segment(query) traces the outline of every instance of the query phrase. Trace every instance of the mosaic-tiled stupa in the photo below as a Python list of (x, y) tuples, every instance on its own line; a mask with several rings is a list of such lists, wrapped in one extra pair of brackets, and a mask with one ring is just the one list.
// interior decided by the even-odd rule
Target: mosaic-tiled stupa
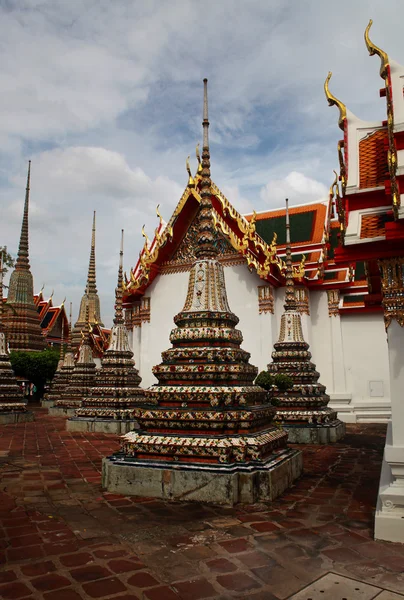
[(45, 348), (46, 342), (42, 332), (39, 314), (34, 302), (33, 277), (30, 269), (29, 254), (29, 210), (30, 188), (31, 162), (29, 160), (22, 224), (17, 258), (13, 272), (11, 273), (4, 317), (4, 324), (7, 330), (7, 338), (11, 349), (18, 351), (40, 351)]
[(304, 340), (301, 319), (296, 300), (293, 275), (288, 204), (286, 199), (286, 288), (284, 310), (281, 318), (280, 333), (278, 341), (274, 346), (272, 357), (273, 362), (268, 365), (269, 372), (274, 375), (282, 373), (289, 376), (294, 383), (289, 390), (275, 392), (277, 409), (276, 418), (288, 432), (290, 443), (325, 443), (338, 441), (345, 435), (345, 425), (337, 417), (337, 412), (328, 407), (329, 399), (325, 386), (318, 382), (320, 376), (311, 360), (311, 354), (309, 350), (309, 344)]
[(72, 431), (93, 431), (111, 433), (125, 433), (138, 427), (138, 423), (134, 420), (133, 413), (134, 408), (141, 403), (145, 404), (145, 391), (139, 387), (141, 380), (133, 359), (133, 353), (129, 345), (127, 330), (124, 323), (123, 310), (123, 230), (122, 235), (117, 286), (115, 292), (115, 315), (109, 345), (102, 359), (101, 366), (96, 375), (95, 385), (90, 391), (89, 395), (83, 398), (81, 408), (77, 409), (74, 416), (67, 421), (67, 430)]
[(64, 354), (64, 328), (62, 324), (62, 330), (60, 354), (60, 359), (58, 363), (57, 369), (53, 378), (49, 392), (45, 396), (41, 403), (42, 407), (52, 408), (58, 400), (61, 399), (62, 394), (70, 380), (71, 375), (74, 369), (75, 364), (74, 360), (74, 356), (71, 344), (71, 336), (72, 332), (71, 323), (71, 308), (70, 310), (69, 335), (66, 351)]
[(212, 216), (210, 165), (208, 130), (207, 79), (204, 83), (204, 103), (202, 173), (197, 255), (190, 272), (188, 291), (184, 308), (174, 319), (176, 326), (169, 337), (173, 347), (162, 353), (162, 363), (152, 369), (159, 382), (148, 390), (149, 405), (135, 409), (134, 414), (141, 428), (122, 437), (122, 452), (103, 460), (103, 485), (112, 492), (188, 501), (204, 501), (232, 505), (238, 502), (251, 502), (274, 499), (299, 476), (302, 466), (300, 453), (287, 447), (287, 434), (272, 423), (275, 412), (264, 390), (253, 383), (258, 370), (249, 363), (249, 353), (241, 349), (242, 335), (236, 327), (238, 319), (228, 306), (223, 267), (217, 259), (218, 250), (214, 242), (214, 226)]
[(89, 322), (89, 313), (87, 305), (86, 314), (86, 327), (82, 335), (82, 342), (79, 349), (79, 355), (71, 374), (69, 382), (65, 387), (60, 398), (55, 403), (54, 407), (49, 409), (49, 414), (55, 416), (63, 416), (61, 415), (73, 416), (76, 409), (80, 407), (82, 402), (83, 397), (88, 396), (89, 391), (94, 384), (96, 372), (96, 366), (93, 357), (90, 343), (90, 334), (91, 326)]
[(23, 393), (17, 381), (11, 365), (9, 356), (6, 332), (3, 320), (3, 251), (0, 254), (0, 424), (31, 421), (33, 420), (33, 413), (27, 410), (27, 405), (24, 399)]

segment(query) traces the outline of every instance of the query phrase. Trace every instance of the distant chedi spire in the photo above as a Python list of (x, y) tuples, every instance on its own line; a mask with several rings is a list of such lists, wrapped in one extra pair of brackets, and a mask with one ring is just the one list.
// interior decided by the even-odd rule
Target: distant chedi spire
[(43, 350), (46, 344), (40, 325), (40, 318), (34, 303), (33, 278), (30, 270), (29, 257), (29, 211), (30, 189), (31, 162), (29, 160), (24, 207), (19, 246), (15, 267), (11, 275), (4, 319), (10, 348), (14, 350)]
[(86, 311), (88, 305), (89, 317), (89, 323), (92, 325), (97, 323), (100, 327), (104, 326), (102, 322), (100, 310), (100, 303), (96, 283), (96, 268), (95, 247), (96, 225), (96, 213), (94, 210), (93, 218), (91, 242), (89, 264), (86, 288), (83, 296), (81, 300), (78, 318), (74, 326), (72, 336), (72, 344), (74, 349), (77, 349), (81, 342), (81, 334), (86, 327)]

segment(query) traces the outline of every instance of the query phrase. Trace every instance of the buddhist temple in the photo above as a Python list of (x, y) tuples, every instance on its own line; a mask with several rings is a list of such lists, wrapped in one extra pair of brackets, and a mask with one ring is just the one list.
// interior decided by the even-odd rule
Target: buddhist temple
[(70, 378), (74, 368), (74, 357), (71, 344), (71, 334), (72, 330), (71, 325), (71, 307), (70, 310), (70, 319), (68, 333), (68, 342), (65, 354), (64, 349), (64, 329), (62, 329), (62, 335), (60, 347), (60, 358), (58, 364), (57, 369), (53, 378), (49, 392), (44, 397), (40, 404), (44, 407), (49, 408), (54, 406), (55, 402), (61, 398), (63, 392), (70, 380)]
[(30, 177), (31, 161), (29, 161), (23, 217), (18, 253), (15, 267), (10, 278), (8, 296), (5, 306), (4, 323), (7, 330), (7, 336), (9, 345), (11, 350), (36, 351), (44, 349), (46, 344), (40, 325), (40, 319), (34, 302), (33, 277), (30, 270), (29, 257), (29, 219)]
[[(390, 382), (381, 304), (369, 302), (373, 296), (368, 287), (365, 261), (351, 258), (335, 260), (335, 253), (338, 249), (340, 225), (335, 205), (335, 181), (324, 200), (289, 207), (291, 234), (291, 250), (295, 284), (294, 289), (305, 341), (309, 344), (314, 363), (330, 398), (329, 407), (338, 412), (339, 419), (347, 423), (366, 422), (386, 422), (391, 415)], [(239, 318), (245, 346), (251, 354), (251, 360), (262, 371), (267, 369), (268, 360), (278, 339), (284, 302), (286, 245), (285, 232), (285, 208), (241, 215), (212, 180), (212, 211), (215, 242), (220, 250), (218, 260), (223, 265), (227, 290), (232, 308)], [(172, 316), (181, 310), (181, 295), (186, 296), (189, 273), (194, 260), (197, 243), (197, 219), (201, 181), (199, 160), (192, 176), (194, 187), (186, 187), (171, 217), (164, 222), (159, 210), (159, 219), (154, 235), (146, 240), (139, 259), (127, 275), (124, 296), (125, 321), (136, 364), (145, 388), (156, 382), (151, 370), (159, 361), (172, 327)]]
[(80, 407), (83, 397), (87, 396), (90, 389), (94, 384), (95, 379), (96, 367), (92, 354), (90, 343), (90, 328), (88, 303), (86, 309), (86, 327), (82, 333), (82, 342), (79, 349), (79, 355), (69, 379), (69, 383), (65, 387), (60, 398), (56, 401), (54, 407), (49, 408), (49, 414), (55, 416), (67, 415), (72, 417), (76, 408)]
[(387, 53), (375, 45), (370, 38), (371, 20), (365, 32), (365, 43), (370, 55), (376, 55), (380, 60), (380, 75), (384, 83), (379, 95), (386, 101), (386, 120), (366, 122), (353, 115), (346, 106), (329, 91), (330, 72), (326, 80), (325, 91), (329, 105), (339, 109), (339, 126), (343, 133), (343, 139), (338, 142), (339, 183), (333, 190), (339, 225), (339, 244), (334, 253), (336, 265), (359, 262), (364, 262), (368, 291), (361, 299), (369, 313), (376, 311), (383, 315), (388, 339), (370, 338), (366, 329), (367, 321), (363, 322), (361, 333), (376, 357), (382, 353), (388, 357), (388, 375), (381, 381), (369, 364), (366, 374), (372, 378), (374, 395), (382, 395), (385, 388), (389, 386), (391, 403), (391, 420), (388, 425), (375, 522), (375, 538), (397, 542), (404, 541), (404, 412), (402, 394), (404, 383), (403, 355), (404, 351), (404, 128), (403, 67), (389, 57)]
[(207, 83), (204, 79), (203, 148), (200, 175), (200, 189), (196, 191), (194, 178), (189, 174), (188, 186), (199, 206), (195, 226), (196, 241), (195, 255), (189, 275), (188, 290), (183, 310), (174, 317), (175, 327), (170, 333), (171, 348), (162, 353), (162, 363), (152, 369), (159, 382), (148, 390), (147, 405), (135, 409), (134, 413), (141, 430), (127, 433), (122, 439), (122, 452), (104, 460), (103, 471), (103, 484), (110, 492), (157, 497), (173, 500), (206, 501), (230, 505), (239, 502), (271, 501), (285, 490), (300, 475), (302, 468), (301, 453), (287, 448), (287, 433), (273, 425), (274, 410), (265, 391), (253, 383), (258, 369), (249, 363), (250, 354), (241, 348), (242, 333), (235, 327), (240, 319), (229, 309), (223, 267), (217, 258), (220, 251), (215, 235), (212, 208), (213, 189), (210, 174), (210, 163)]
[(138, 427), (138, 423), (134, 419), (133, 412), (140, 403), (146, 404), (145, 392), (139, 387), (141, 381), (133, 359), (133, 353), (129, 345), (127, 331), (124, 323), (122, 303), (123, 291), (123, 230), (122, 232), (120, 255), (117, 286), (115, 292), (115, 315), (108, 348), (104, 354), (101, 363), (101, 367), (97, 372), (94, 387), (90, 389), (89, 395), (84, 397), (80, 408), (75, 411), (75, 415), (68, 420), (66, 425), (68, 431), (100, 431), (108, 433), (125, 433)]
[(285, 268), (286, 287), (284, 311), (281, 318), (280, 333), (278, 341), (274, 345), (274, 350), (272, 354), (272, 363), (268, 365), (269, 372), (274, 375), (281, 374), (288, 375), (293, 383), (291, 388), (283, 391), (279, 390), (274, 392), (276, 399), (276, 420), (288, 431), (289, 441), (293, 443), (324, 443), (337, 441), (345, 434), (345, 425), (338, 420), (336, 411), (327, 407), (330, 398), (326, 393), (326, 387), (318, 383), (319, 375), (310, 359), (309, 345), (304, 339), (300, 312), (294, 287), (294, 283), (291, 248), (290, 243), (290, 228), (288, 203), (286, 199), (286, 251)]
[(89, 314), (89, 319), (90, 325), (97, 325), (97, 327), (103, 328), (100, 311), (100, 302), (96, 285), (96, 270), (95, 247), (96, 223), (96, 214), (94, 210), (93, 219), (92, 232), (89, 264), (86, 288), (83, 296), (81, 300), (78, 318), (74, 326), (72, 336), (72, 344), (74, 351), (79, 347), (82, 338), (81, 334), (86, 327), (86, 311), (88, 306)]
[(3, 320), (3, 251), (0, 254), (0, 424), (14, 423), (18, 422), (33, 421), (33, 413), (27, 410), (27, 405), (24, 399), (22, 391), (18, 383), (10, 362), (8, 348), (7, 335)]

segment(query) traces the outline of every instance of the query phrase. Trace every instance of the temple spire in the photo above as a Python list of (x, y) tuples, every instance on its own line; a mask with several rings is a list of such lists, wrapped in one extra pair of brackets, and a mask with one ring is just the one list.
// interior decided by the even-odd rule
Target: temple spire
[(285, 305), (284, 304), (285, 311), (296, 311), (297, 307), (295, 295), (293, 274), (292, 257), (291, 249), (290, 228), (290, 221), (288, 203), (288, 199), (286, 199), (286, 255), (285, 259), (286, 267), (286, 271), (285, 276), (286, 280), (286, 284)]
[(96, 211), (94, 211), (93, 216), (92, 234), (89, 264), (86, 291), (87, 294), (92, 293), (97, 293), (96, 282), (96, 272), (95, 249), (95, 244), (96, 222)]
[(4, 332), (3, 315), (3, 292), (4, 262), (4, 254), (5, 250), (1, 248), (0, 253), (0, 332)]
[(201, 201), (200, 206), (200, 224), (197, 238), (198, 242), (197, 248), (195, 253), (198, 259), (212, 259), (216, 258), (218, 251), (215, 245), (214, 226), (212, 217), (211, 188), (210, 158), (209, 139), (208, 101), (207, 86), (208, 79), (203, 79), (204, 87), (203, 114), (203, 137), (202, 164), (200, 188)]
[(123, 312), (123, 249), (124, 235), (124, 231), (122, 228), (121, 233), (121, 238), (120, 253), (117, 285), (115, 293), (115, 311), (114, 324), (116, 325), (124, 323)]
[(29, 207), (30, 185), (30, 180), (31, 162), (29, 159), (28, 164), (28, 169), (27, 178), (25, 199), (23, 217), (20, 238), (17, 260), (16, 261), (16, 270), (23, 270), (28, 271), (30, 267), (29, 262), (29, 232), (28, 223)]

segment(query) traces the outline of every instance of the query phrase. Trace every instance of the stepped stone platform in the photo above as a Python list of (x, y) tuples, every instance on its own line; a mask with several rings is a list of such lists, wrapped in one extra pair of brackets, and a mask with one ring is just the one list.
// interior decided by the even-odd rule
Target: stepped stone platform
[(109, 493), (101, 489), (102, 458), (115, 452), (119, 444), (117, 436), (95, 433), (70, 433), (65, 430), (65, 418), (47, 417), (47, 410), (35, 408), (36, 421), (0, 427), (0, 597), (39, 600), (87, 600), (97, 598), (112, 600), (174, 600), (247, 598), (253, 600), (290, 600), (303, 590), (307, 599), (312, 582), (328, 583), (324, 578), (336, 573), (341, 579), (339, 585), (355, 582), (355, 587), (366, 586), (367, 598), (379, 600), (399, 600), (404, 594), (404, 545), (373, 541), (374, 510), (385, 437), (385, 424), (348, 424), (346, 437), (332, 446), (301, 445), (305, 467), (303, 475), (289, 491), (269, 505), (265, 503), (237, 505), (232, 508), (188, 502), (175, 503)]

